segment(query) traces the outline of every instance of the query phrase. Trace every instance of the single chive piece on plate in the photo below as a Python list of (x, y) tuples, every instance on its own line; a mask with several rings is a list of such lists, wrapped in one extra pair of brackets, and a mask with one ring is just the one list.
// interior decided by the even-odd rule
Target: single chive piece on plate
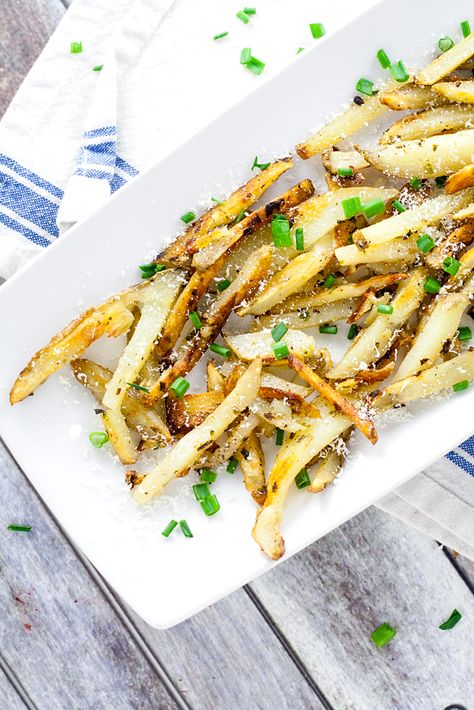
[(415, 176), (413, 176), (410, 181), (410, 186), (414, 189), (418, 189), (421, 187), (422, 183), (421, 179), (419, 177)]
[(186, 520), (184, 519), (179, 521), (179, 524), (182, 531), (185, 537), (190, 538), (194, 537), (189, 526)]
[(241, 20), (244, 24), (248, 24), (250, 20), (248, 14), (247, 15), (244, 11), (240, 11), (236, 13), (236, 17)]
[(469, 21), (465, 20), (460, 23), (461, 29), (464, 38), (471, 34), (471, 30)]
[(275, 440), (275, 444), (280, 447), (283, 443), (284, 439), (284, 430), (280, 428), (277, 428), (276, 431)]
[(296, 228), (295, 233), (295, 246), (298, 251), (303, 251), (304, 249), (304, 232), (303, 228)]
[(20, 532), (30, 532), (33, 526), (27, 525), (8, 524), (10, 525), (7, 526), (7, 530), (11, 531)]
[(341, 201), (341, 205), (343, 209), (344, 213), (346, 219), (350, 219), (358, 214), (362, 211), (362, 205), (360, 197), (356, 196)]
[(306, 468), (302, 468), (296, 476), (294, 480), (296, 485), (298, 489), (302, 489), (308, 487), (311, 483), (308, 472)]
[(443, 262), (442, 269), (447, 273), (453, 276), (456, 275), (462, 263), (451, 256), (448, 256)]
[(250, 60), (252, 55), (251, 54), (251, 48), (247, 47), (241, 50), (240, 59), (240, 63), (244, 65), (248, 63)]
[(353, 340), (357, 334), (358, 330), (358, 326), (354, 323), (350, 326), (347, 336), (347, 337), (349, 340)]
[(362, 210), (366, 218), (369, 219), (375, 216), (384, 212), (385, 208), (385, 204), (381, 198), (375, 198), (362, 205)]
[(198, 330), (202, 328), (202, 323), (198, 314), (196, 311), (193, 311), (189, 313), (189, 318), (192, 324), (196, 330)]
[(358, 92), (368, 96), (372, 96), (374, 92), (374, 82), (368, 79), (361, 77), (356, 84), (356, 89)]
[(331, 273), (326, 277), (324, 281), (323, 286), (328, 289), (332, 287), (334, 284), (336, 280), (335, 274)]
[(352, 168), (348, 168), (340, 167), (337, 171), (337, 175), (340, 177), (349, 177), (353, 176), (354, 172)]
[(127, 385), (132, 388), (138, 391), (142, 391), (143, 392), (148, 393), (151, 391), (146, 387), (135, 383), (127, 382)]
[(92, 71), (97, 72), (103, 71), (102, 70), (104, 66), (105, 65), (101, 64), (99, 65), (94, 65), (96, 66), (92, 67)]
[(456, 392), (464, 390), (468, 388), (469, 386), (469, 381), (467, 380), (462, 380), (457, 383), (453, 384), (452, 388), (454, 392)]
[(393, 639), (397, 632), (396, 629), (392, 628), (388, 623), (383, 623), (371, 633), (371, 638), (374, 644), (379, 647), (383, 647), (389, 643)]
[(161, 533), (162, 535), (163, 536), (167, 538), (173, 531), (178, 525), (178, 521), (172, 519)]
[(458, 339), (461, 341), (466, 341), (472, 339), (472, 332), (470, 327), (466, 326), (461, 326), (459, 327), (458, 328)]
[(422, 233), (418, 238), (416, 243), (418, 248), (421, 252), (426, 254), (432, 250), (435, 246), (435, 242), (427, 233)]
[(183, 397), (189, 388), (191, 383), (181, 376), (176, 379), (170, 387), (170, 389), (178, 399)]
[(436, 294), (440, 292), (441, 286), (440, 282), (438, 281), (434, 278), (430, 276), (426, 280), (424, 284), (424, 291), (427, 293), (432, 294)]
[(190, 223), (196, 219), (196, 213), (192, 211), (189, 211), (180, 217), (180, 218), (185, 224), (189, 224)]
[(291, 247), (292, 243), (290, 231), (290, 224), (288, 218), (283, 215), (275, 215), (272, 220), (271, 227), (273, 242), (275, 247), (280, 248)]
[(303, 47), (299, 47), (296, 53), (297, 55), (304, 51), (306, 49)]
[(231, 284), (231, 281), (227, 279), (222, 279), (217, 283), (217, 287), (218, 291), (223, 291), (227, 289)]
[(393, 313), (393, 306), (386, 304), (379, 304), (376, 309), (378, 313), (383, 314), (389, 314), (389, 315)]
[(285, 323), (281, 322), (271, 329), (271, 333), (273, 340), (276, 342), (280, 341), (284, 336), (288, 330), (288, 328)]
[(289, 354), (289, 350), (287, 344), (280, 341), (272, 344), (272, 349), (276, 359), (281, 360), (287, 358)]
[(256, 13), (256, 8), (248, 7), (244, 7), (244, 10), (243, 8), (244, 13), (250, 16), (251, 15), (255, 15)]
[(253, 163), (251, 167), (252, 170), (257, 169), (263, 170), (268, 168), (269, 167), (271, 163), (269, 162), (264, 163), (260, 163), (258, 160), (258, 156), (255, 156)]
[(220, 510), (220, 506), (217, 497), (213, 494), (199, 501), (202, 509), (207, 516), (211, 516), (215, 514)]
[(399, 200), (395, 200), (392, 202), (392, 206), (400, 213), (407, 211), (407, 209)]
[(226, 31), (221, 33), (220, 33), (213, 36), (213, 40), (219, 40), (229, 35), (228, 31)]
[(409, 80), (409, 75), (403, 62), (400, 60), (397, 62), (389, 65), (389, 70), (395, 80), (400, 83), (403, 83)]
[(238, 465), (238, 461), (235, 457), (231, 457), (228, 461), (228, 464), (226, 468), (226, 472), (230, 474), (234, 473)]
[(73, 41), (70, 44), (70, 53), (73, 54), (78, 54), (83, 52), (83, 50), (82, 41), (77, 42)]
[(447, 178), (447, 176), (439, 176), (435, 178), (435, 182), (438, 187), (442, 187), (446, 184)]
[(230, 358), (232, 353), (230, 349), (224, 346), (214, 343), (212, 343), (209, 348), (212, 352), (221, 356), (225, 358), (226, 359)]
[(88, 437), (91, 444), (96, 448), (101, 448), (109, 441), (109, 437), (107, 433), (99, 431), (97, 432), (91, 432)]
[(313, 38), (318, 39), (322, 37), (326, 34), (326, 31), (323, 24), (321, 23), (311, 23), (309, 26)]
[(210, 489), (209, 488), (208, 483), (204, 482), (205, 483), (200, 483), (193, 485), (193, 490), (196, 500), (199, 501), (211, 495)]
[(447, 36), (443, 36), (445, 37), (440, 38), (438, 42), (438, 46), (440, 50), (444, 53), (451, 49), (454, 45), (454, 44), (453, 40), (449, 37)]
[(388, 56), (384, 50), (382, 49), (381, 49), (377, 51), (376, 56), (380, 64), (383, 69), (387, 69), (390, 66), (391, 62)]
[(320, 325), (319, 328), (319, 332), (322, 334), (337, 334), (339, 328), (335, 325), (331, 325), (327, 324), (328, 325)]
[(441, 624), (439, 625), (439, 629), (444, 630), (448, 630), (453, 628), (459, 621), (462, 617), (462, 614), (456, 609), (454, 609), (449, 618)]
[(206, 469), (202, 469), (200, 477), (201, 481), (201, 482), (208, 483), (214, 483), (217, 478), (217, 473), (209, 469), (205, 468)]
[(250, 60), (245, 64), (246, 68), (250, 70), (253, 74), (259, 75), (263, 72), (266, 65), (265, 63), (253, 56), (251, 56)]

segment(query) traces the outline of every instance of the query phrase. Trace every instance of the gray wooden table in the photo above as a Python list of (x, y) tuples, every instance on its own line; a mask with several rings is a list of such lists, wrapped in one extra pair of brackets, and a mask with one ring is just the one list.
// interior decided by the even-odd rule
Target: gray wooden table
[[(358, 516), (292, 559), (188, 621), (168, 631), (155, 631), (142, 622), (116, 595), (68, 539), (4, 447), (0, 445), (0, 532), (1, 599), (0, 710), (15, 710), (23, 707), (55, 710), (193, 708), (201, 710), (229, 710), (323, 708), (367, 710), (440, 710), (449, 707), (474, 708), (474, 565), (372, 508)], [(0, 115), (4, 111), (22, 79), (66, 9), (67, 0), (0, 0)], [(370, 632), (384, 620), (397, 627), (399, 633), (390, 645), (380, 650), (370, 642)], [(456, 607), (464, 614), (454, 630), (442, 633), (437, 626)], [(26, 520), (34, 526), (30, 534), (6, 532), (7, 523)]]

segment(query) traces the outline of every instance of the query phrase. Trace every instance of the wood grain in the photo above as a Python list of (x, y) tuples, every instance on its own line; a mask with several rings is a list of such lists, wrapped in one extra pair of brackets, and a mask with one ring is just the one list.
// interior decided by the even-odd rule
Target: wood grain
[(16, 691), (9, 679), (3, 671), (0, 671), (0, 708), (7, 710), (24, 710), (27, 706)]

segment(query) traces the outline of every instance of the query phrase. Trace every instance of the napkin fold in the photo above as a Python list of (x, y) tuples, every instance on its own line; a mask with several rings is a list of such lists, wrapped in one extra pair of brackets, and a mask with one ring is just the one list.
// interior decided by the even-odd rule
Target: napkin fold
[[(161, 98), (155, 87), (157, 47), (160, 40), (159, 28), (172, 6), (185, 4), (179, 0), (75, 0), (22, 85), (0, 124), (0, 277), (7, 278), (75, 223), (94, 211), (115, 191), (162, 154), (164, 140), (159, 131)], [(474, 436), (438, 462), (380, 501), (378, 507), (474, 560)], [(341, 14), (346, 21), (372, 4), (375, 0), (363, 0), (355, 10), (349, 0), (321, 3), (317, 13), (334, 18), (333, 26), (342, 23), (336, 17)], [(192, 7), (188, 4), (189, 12), (195, 11), (193, 22), (202, 16), (209, 28), (208, 15), (202, 5)], [(70, 42), (81, 42), (84, 51), (75, 55), (69, 52)], [(260, 0), (262, 8), (269, 0)], [(220, 11), (214, 2), (214, 13)]]

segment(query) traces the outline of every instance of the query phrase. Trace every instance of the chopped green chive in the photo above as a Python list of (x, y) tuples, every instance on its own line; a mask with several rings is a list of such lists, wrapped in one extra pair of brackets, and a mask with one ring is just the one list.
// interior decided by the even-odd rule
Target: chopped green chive
[(31, 531), (32, 527), (33, 526), (27, 525), (22, 525), (10, 524), (7, 526), (7, 530), (11, 531), (22, 532), (27, 532)]
[(306, 49), (303, 47), (299, 47), (297, 51), (297, 55), (304, 51)]
[(142, 279), (146, 279), (150, 278), (156, 274), (166, 269), (166, 267), (164, 264), (156, 263), (152, 262), (152, 263), (141, 265), (140, 264), (138, 268), (142, 271)]
[(414, 189), (418, 189), (421, 187), (422, 183), (421, 179), (418, 177), (415, 176), (411, 178), (410, 182), (410, 186)]
[(302, 489), (308, 487), (311, 483), (307, 469), (303, 467), (296, 476), (294, 480), (296, 485), (298, 489)]
[(326, 31), (323, 24), (321, 23), (311, 23), (309, 26), (313, 38), (318, 39), (322, 37), (326, 34)]
[(211, 494), (207, 481), (206, 482), (193, 485), (193, 490), (196, 500), (199, 501), (210, 496)]
[(342, 168), (338, 168), (337, 173), (338, 176), (343, 177), (349, 177), (353, 176), (354, 172), (352, 168), (348, 168), (340, 167)]
[(323, 286), (326, 288), (331, 288), (334, 284), (336, 280), (336, 278), (334, 274), (332, 273), (325, 278)]
[(441, 624), (439, 625), (439, 629), (444, 630), (448, 630), (453, 628), (459, 621), (462, 617), (462, 614), (456, 609), (454, 609), (449, 618)]
[(146, 387), (135, 383), (127, 382), (127, 385), (132, 388), (138, 391), (140, 391), (148, 393), (151, 391)]
[(199, 501), (202, 509), (207, 516), (212, 516), (220, 510), (220, 506), (216, 496), (213, 494)]
[(379, 304), (376, 309), (378, 313), (383, 314), (387, 314), (389, 315), (393, 313), (393, 306), (386, 304)]
[(251, 169), (253, 170), (257, 168), (263, 170), (269, 167), (271, 163), (270, 162), (262, 163), (258, 162), (258, 156), (255, 156)]
[(234, 473), (238, 465), (238, 461), (235, 457), (231, 457), (228, 462), (228, 464), (226, 468), (226, 472), (230, 474)]
[(244, 65), (248, 63), (250, 60), (252, 55), (251, 54), (251, 48), (247, 47), (241, 50), (240, 59), (240, 63)]
[(444, 53), (451, 49), (454, 45), (453, 41), (450, 37), (446, 36), (439, 39), (438, 44), (439, 49)]
[(189, 318), (192, 324), (196, 330), (198, 330), (202, 328), (202, 323), (199, 316), (197, 312), (193, 311), (189, 313)]
[(471, 34), (471, 30), (469, 21), (465, 20), (460, 23), (461, 29), (464, 38)]
[(398, 200), (394, 200), (392, 204), (393, 207), (400, 213), (407, 211), (407, 208)]
[(189, 388), (190, 384), (186, 379), (180, 376), (176, 379), (170, 387), (170, 389), (178, 399), (183, 397)]
[(275, 215), (272, 220), (271, 225), (272, 236), (274, 245), (279, 248), (291, 247), (292, 243), (290, 231), (290, 224), (288, 218), (283, 215)]
[(107, 433), (103, 432), (91, 432), (89, 435), (89, 440), (92, 445), (96, 448), (101, 448), (109, 441), (109, 437)]
[(249, 16), (244, 11), (240, 11), (236, 13), (236, 17), (239, 19), (245, 24), (249, 23)]
[(77, 54), (82, 53), (83, 50), (82, 41), (78, 42), (71, 42), (70, 45), (70, 53), (73, 54)]
[(227, 279), (223, 279), (217, 283), (217, 287), (218, 291), (223, 291), (227, 289), (231, 284), (231, 281)]
[(214, 35), (213, 40), (219, 40), (229, 35), (228, 31), (227, 31)]
[(359, 196), (342, 200), (341, 205), (343, 209), (344, 213), (346, 219), (350, 219), (360, 213), (362, 209), (362, 204)]
[(356, 84), (356, 90), (360, 93), (364, 94), (368, 96), (372, 96), (374, 92), (374, 84), (371, 80), (361, 77)]
[(192, 211), (190, 211), (182, 215), (180, 219), (186, 224), (188, 224), (196, 219), (196, 214)]
[(380, 49), (378, 51), (376, 55), (378, 60), (380, 64), (383, 69), (387, 69), (390, 66), (391, 62), (388, 56), (384, 50)]
[(402, 83), (408, 81), (409, 75), (403, 62), (400, 60), (396, 63), (390, 64), (389, 70), (393, 77), (397, 82)]
[(211, 197), (211, 201), (215, 203), (221, 205), (219, 204), (223, 204), (223, 201), (218, 199), (214, 197)]
[(358, 330), (358, 326), (354, 323), (350, 326), (347, 336), (347, 338), (350, 340), (354, 339), (357, 334)]
[(303, 251), (304, 249), (304, 232), (303, 228), (296, 228), (295, 233), (295, 245), (297, 250), (299, 251)]
[(469, 382), (468, 380), (458, 381), (460, 382), (453, 384), (452, 388), (454, 392), (456, 392), (464, 390), (468, 388), (469, 386)]
[(461, 263), (452, 256), (448, 256), (443, 262), (442, 269), (447, 273), (453, 276), (456, 275), (461, 265)]
[(287, 345), (283, 342), (272, 343), (272, 349), (276, 359), (278, 360), (285, 359), (289, 354), (289, 350)]
[(256, 13), (256, 8), (246, 7), (243, 10), (245, 14), (249, 15), (255, 15)]
[(284, 439), (284, 430), (280, 428), (276, 428), (275, 444), (280, 447), (283, 443)]
[(435, 246), (435, 242), (427, 233), (422, 233), (418, 238), (416, 243), (418, 248), (421, 252), (426, 254), (432, 250)]
[(320, 325), (319, 328), (319, 332), (322, 334), (337, 334), (339, 328), (335, 325)]
[(461, 326), (459, 327), (458, 328), (458, 339), (461, 341), (466, 341), (472, 339), (472, 332), (470, 327), (466, 326)]
[(392, 628), (388, 623), (383, 623), (371, 633), (371, 638), (374, 644), (379, 647), (383, 647), (389, 643), (393, 639), (397, 632), (396, 629)]
[(102, 70), (104, 65), (102, 64), (100, 65), (94, 65), (96, 66), (92, 67), (92, 71), (97, 72), (103, 71)]
[(231, 357), (231, 353), (232, 354), (230, 349), (224, 346), (214, 343), (212, 344), (211, 344), (209, 348), (212, 352), (221, 356), (227, 359)]
[(435, 178), (435, 182), (438, 187), (442, 187), (446, 184), (447, 178), (447, 176), (439, 176)]
[(182, 531), (185, 537), (190, 538), (194, 537), (189, 526), (185, 519), (179, 521), (179, 524)]
[(245, 218), (246, 214), (246, 210), (244, 208), (237, 216), (234, 221), (233, 224), (235, 225), (239, 223)]
[(249, 61), (245, 64), (246, 68), (256, 75), (260, 75), (263, 71), (266, 65), (265, 63), (253, 56), (252, 56)]
[(272, 338), (276, 342), (280, 341), (284, 336), (288, 330), (288, 327), (282, 322), (281, 322), (275, 326), (271, 331)]
[(164, 537), (169, 537), (169, 536), (174, 529), (178, 526), (178, 522), (176, 520), (172, 519), (161, 533)]
[(384, 212), (385, 208), (385, 204), (381, 198), (376, 198), (362, 205), (362, 210), (366, 218), (369, 219), (375, 216)]
[(436, 279), (430, 276), (426, 280), (424, 284), (424, 290), (426, 293), (435, 294), (439, 293), (441, 286), (440, 282), (436, 280)]
[(208, 483), (214, 483), (217, 478), (217, 473), (209, 469), (204, 468), (206, 469), (202, 469), (200, 477), (201, 481), (201, 482)]

